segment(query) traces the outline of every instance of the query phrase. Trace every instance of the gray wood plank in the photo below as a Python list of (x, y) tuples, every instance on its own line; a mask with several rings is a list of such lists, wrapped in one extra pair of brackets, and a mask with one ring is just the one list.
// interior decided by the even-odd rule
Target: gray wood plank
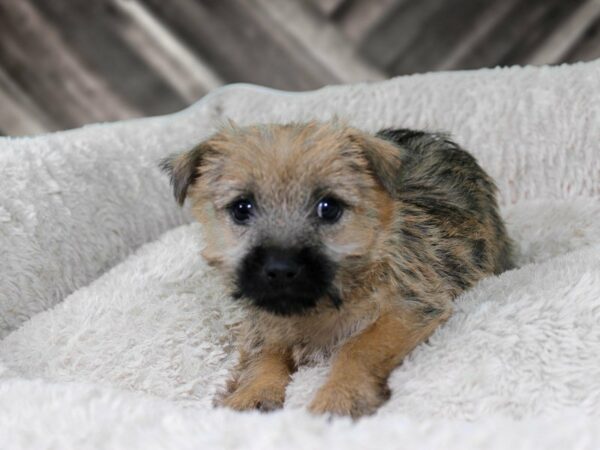
[[(535, 65), (548, 64), (554, 64), (564, 61), (566, 55), (583, 42), (586, 31), (600, 18), (600, 0), (586, 0), (582, 5), (573, 12), (565, 23), (560, 26), (555, 28), (552, 32), (532, 55), (528, 58), (528, 62)], [(594, 57), (600, 57), (600, 45), (598, 45), (594, 53)]]
[(89, 69), (106, 83), (111, 91), (147, 115), (161, 114), (181, 109), (188, 103), (159, 76), (149, 66), (122, 38), (119, 30), (133, 26), (130, 19), (110, 2), (105, 0), (96, 0), (91, 2), (64, 0), (30, 0), (44, 16), (59, 32), (62, 37)]
[(348, 3), (352, 0), (308, 0), (309, 3), (314, 7), (322, 14), (328, 17), (333, 15), (342, 7), (344, 3)]
[(143, 0), (145, 4), (157, 15), (209, 64), (213, 67), (217, 67), (220, 75), (227, 82), (245, 81), (284, 89), (297, 90), (312, 89), (327, 84), (339, 82), (337, 78), (317, 61), (300, 45), (265, 14), (253, 8), (251, 3), (246, 1), (224, 0), (215, 1), (207, 0), (195, 2), (188, 0), (174, 0), (167, 2), (160, 0)]
[(25, 92), (29, 94), (52, 120), (64, 128), (76, 126), (86, 123), (130, 117), (141, 113), (112, 92), (102, 80), (73, 54), (67, 42), (63, 40), (54, 27), (49, 24), (27, 0), (16, 2), (0, 1), (0, 62), (9, 77)]
[(408, 0), (351, 0), (334, 16), (334, 22), (353, 43), (357, 43), (363, 40), (393, 9), (399, 7), (399, 4)]
[[(524, 42), (531, 40), (532, 44), (538, 39), (536, 29), (544, 28), (545, 12), (549, 8), (554, 8), (565, 0), (522, 0), (515, 3), (508, 13), (491, 29), (487, 36), (483, 39), (467, 54), (456, 62), (456, 67), (466, 69), (523, 63), (520, 47), (525, 47)], [(567, 3), (576, 7), (577, 5), (569, 0)], [(571, 0), (578, 4), (580, 0)]]
[(373, 29), (359, 46), (359, 50), (367, 59), (375, 64), (380, 69), (387, 70), (392, 66), (399, 56), (409, 51), (411, 43), (421, 35), (430, 31), (423, 28), (423, 22), (444, 7), (444, 3), (437, 0), (422, 0), (418, 1), (408, 0), (397, 4)]
[(436, 64), (435, 70), (450, 70), (462, 68), (460, 61), (473, 52), (496, 28), (499, 23), (503, 21), (506, 16), (514, 7), (515, 2), (520, 0), (496, 0), (490, 2), (489, 6), (478, 16), (476, 21), (470, 25), (472, 25), (467, 35), (462, 38), (458, 43), (445, 54), (440, 59)]
[(193, 102), (197, 100), (207, 92), (223, 84), (218, 74), (203, 61), (168, 28), (142, 4), (136, 0), (113, 0), (112, 3), (121, 15), (122, 26), (117, 27), (117, 31), (123, 39), (148, 65), (150, 69), (154, 71), (163, 79), (187, 102)]
[(512, 0), (462, 0), (459, 7), (453, 2), (441, 2), (442, 6), (428, 16), (424, 18), (420, 26), (421, 31), (413, 35), (412, 39), (396, 57), (394, 61), (388, 66), (390, 72), (395, 75), (434, 70), (437, 66), (453, 48), (457, 47), (470, 34), (482, 15), (497, 2), (505, 3)]
[(68, 128), (86, 123), (176, 111), (221, 83), (243, 81), (292, 90), (314, 89), (326, 84), (381, 78), (390, 75), (431, 70), (472, 68), (509, 64), (572, 62), (600, 58), (600, 0), (272, 0), (19, 0), (0, 0), (0, 133), (12, 135)]
[(564, 61), (572, 63), (582, 61), (589, 61), (600, 58), (600, 18), (597, 18), (593, 23), (589, 25), (581, 37), (564, 57)]
[(309, 53), (333, 74), (340, 82), (347, 83), (385, 79), (385, 74), (363, 60), (349, 40), (329, 21), (302, 2), (287, 1), (275, 2), (271, 0), (248, 0), (274, 21), (301, 45), (306, 53)]
[(17, 136), (39, 134), (49, 130), (36, 120), (35, 116), (28, 111), (7, 91), (0, 88), (0, 121), (0, 135), (8, 135)]
[(40, 108), (38, 104), (12, 80), (4, 70), (0, 67), (0, 129), (4, 135), (8, 135), (17, 136), (35, 134), (56, 130), (61, 128), (59, 124), (46, 115)]
[(570, 1), (559, 0), (551, 1), (547, 0), (540, 5), (536, 15), (532, 15), (530, 19), (523, 28), (525, 32), (521, 34), (521, 38), (515, 41), (511, 49), (500, 59), (499, 64), (504, 65), (527, 64), (536, 52), (552, 34), (553, 30), (562, 27), (576, 10), (584, 3), (584, 0), (568, 0)]

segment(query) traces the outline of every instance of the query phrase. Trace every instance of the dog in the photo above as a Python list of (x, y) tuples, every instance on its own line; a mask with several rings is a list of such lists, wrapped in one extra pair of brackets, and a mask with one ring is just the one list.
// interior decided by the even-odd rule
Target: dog
[(203, 225), (206, 245), (201, 255), (220, 273), (233, 298), (243, 303), (246, 315), (238, 341), (239, 361), (216, 404), (239, 410), (272, 410), (283, 407), (286, 387), (294, 370), (316, 353), (332, 355), (332, 370), (308, 407), (312, 413), (358, 417), (371, 414), (391, 396), (386, 379), (403, 358), (450, 317), (453, 299), (484, 277), (511, 269), (512, 244), (498, 211), (495, 185), (473, 157), (443, 134), (405, 129), (386, 129), (372, 135), (337, 121), (254, 125), (243, 127), (230, 123), (191, 150), (164, 160), (161, 167), (170, 174), (175, 197), (181, 205), (189, 197), (194, 215)]

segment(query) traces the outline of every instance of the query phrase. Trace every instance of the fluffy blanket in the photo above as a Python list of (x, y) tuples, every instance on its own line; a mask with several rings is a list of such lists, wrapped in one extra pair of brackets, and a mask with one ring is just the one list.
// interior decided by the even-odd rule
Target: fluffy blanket
[[(407, 76), (379, 83), (332, 87), (301, 94), (290, 94), (239, 84), (218, 90), (185, 111), (170, 116), (102, 125), (32, 138), (0, 140), (0, 405), (0, 448), (258, 448), (586, 448), (600, 447), (600, 128), (600, 62), (550, 68), (516, 68)], [(483, 281), (456, 300), (455, 315), (426, 342), (417, 348), (391, 376), (392, 398), (376, 415), (357, 421), (311, 417), (303, 408), (327, 374), (327, 360), (302, 369), (291, 379), (284, 411), (267, 414), (234, 412), (211, 408), (211, 399), (235, 359), (229, 329), (241, 315), (198, 254), (203, 230), (174, 205), (166, 178), (158, 171), (156, 162), (166, 154), (185, 149), (212, 132), (219, 121), (229, 117), (240, 123), (325, 119), (335, 114), (368, 131), (397, 126), (450, 131), (455, 139), (474, 154), (500, 187), (503, 214), (520, 250), (517, 269)]]

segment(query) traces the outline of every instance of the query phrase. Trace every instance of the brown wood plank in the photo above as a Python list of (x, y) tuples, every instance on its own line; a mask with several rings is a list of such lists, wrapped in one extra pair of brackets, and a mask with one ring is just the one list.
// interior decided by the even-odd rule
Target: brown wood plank
[(85, 2), (66, 0), (30, 0), (43, 15), (49, 21), (58, 29), (62, 37), (91, 71), (104, 80), (110, 90), (146, 115), (160, 114), (178, 110), (184, 107), (187, 102), (159, 76), (127, 44), (121, 37), (119, 30), (131, 26), (131, 23), (123, 13), (106, 0), (96, 0), (92, 2)]
[(205, 1), (175, 0), (167, 2), (160, 0), (143, 0), (145, 4), (173, 30), (210, 65), (219, 69), (219, 73), (226, 82), (235, 82), (240, 81), (261, 84), (283, 89), (296, 90), (312, 89), (323, 85), (338, 82), (337, 78), (317, 61), (291, 37), (275, 23), (269, 20), (267, 15), (255, 10), (249, 3), (232, 0)]
[(70, 47), (53, 28), (27, 0), (22, 0), (17, 2), (0, 1), (0, 63), (10, 78), (14, 80), (22, 90), (34, 98), (47, 115), (64, 129), (85, 123), (130, 117), (141, 113), (112, 92), (102, 80), (71, 52)]

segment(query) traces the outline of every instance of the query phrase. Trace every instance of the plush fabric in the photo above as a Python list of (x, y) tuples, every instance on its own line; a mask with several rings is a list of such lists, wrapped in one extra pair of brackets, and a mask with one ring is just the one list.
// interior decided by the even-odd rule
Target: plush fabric
[[(218, 90), (186, 111), (166, 117), (95, 126), (31, 139), (0, 139), (0, 249), (0, 332), (7, 335), (0, 343), (0, 448), (355, 448), (597, 448), (600, 444), (600, 165), (600, 62), (550, 68), (511, 68), (402, 77), (380, 83), (333, 87), (294, 95), (243, 85)], [(295, 374), (288, 389), (285, 411), (264, 415), (211, 409), (211, 399), (235, 359), (229, 329), (241, 318), (238, 305), (226, 297), (218, 280), (197, 253), (202, 244), (202, 228), (174, 206), (166, 177), (157, 170), (156, 163), (163, 155), (187, 148), (210, 133), (226, 116), (240, 123), (325, 119), (335, 114), (368, 131), (396, 125), (446, 131), (473, 153), (497, 182), (509, 231), (519, 245), (518, 269), (485, 280), (456, 300), (455, 314), (429, 341), (416, 349), (390, 379), (393, 397), (375, 416), (356, 422), (311, 417), (302, 410), (326, 375), (329, 361), (318, 361)]]

